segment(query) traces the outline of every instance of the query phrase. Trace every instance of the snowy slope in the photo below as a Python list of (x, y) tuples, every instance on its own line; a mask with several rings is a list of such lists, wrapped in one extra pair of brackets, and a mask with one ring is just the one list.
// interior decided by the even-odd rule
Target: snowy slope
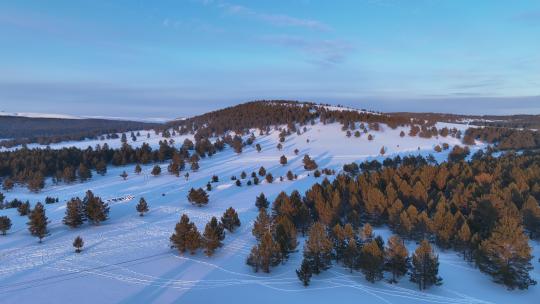
[[(59, 196), (60, 203), (46, 205), (51, 235), (41, 244), (27, 232), (26, 219), (17, 215), (15, 210), (1, 210), (0, 214), (7, 215), (15, 222), (8, 236), (0, 238), (0, 297), (2, 303), (70, 303), (228, 303), (233, 301), (242, 303), (403, 303), (536, 303), (540, 295), (540, 287), (535, 286), (526, 291), (508, 291), (466, 263), (454, 251), (440, 252), (440, 274), (444, 279), (444, 285), (421, 292), (405, 278), (395, 286), (382, 281), (374, 284), (366, 282), (358, 271), (351, 274), (339, 265), (314, 278), (307, 289), (300, 284), (293, 270), (300, 265), (302, 244), (285, 265), (274, 268), (270, 274), (254, 273), (244, 262), (255, 241), (251, 234), (252, 222), (256, 216), (255, 197), (263, 191), (272, 202), (280, 191), (306, 190), (314, 183), (323, 180), (308, 176), (302, 165), (302, 156), (307, 153), (316, 160), (320, 168), (340, 169), (344, 163), (401, 154), (432, 153), (439, 159), (445, 159), (448, 152), (434, 153), (433, 147), (439, 143), (460, 144), (459, 140), (451, 137), (426, 139), (399, 136), (400, 129), (393, 130), (383, 125), (380, 132), (370, 132), (376, 138), (369, 142), (365, 133), (360, 138), (346, 137), (339, 124), (315, 124), (304, 134), (287, 137), (282, 151), (277, 151), (278, 131), (273, 131), (270, 135), (257, 137), (256, 142), (264, 149), (260, 154), (252, 147), (246, 147), (241, 155), (237, 155), (230, 148), (200, 162), (201, 170), (190, 174), (189, 181), (166, 174), (156, 177), (150, 175), (151, 166), (144, 166), (142, 175), (134, 175), (132, 166), (110, 167), (106, 176), (95, 175), (90, 181), (82, 183), (51, 185), (49, 181), (43, 192), (38, 194), (30, 193), (23, 187), (5, 194), (9, 198), (29, 199), (33, 203), (47, 196)], [(210, 259), (202, 254), (180, 256), (176, 251), (169, 248), (169, 238), (181, 214), (186, 212), (202, 231), (210, 216), (219, 216), (231, 205), (239, 212), (242, 225), (235, 233), (227, 233), (224, 246)], [(60, 223), (65, 211), (65, 201), (74, 196), (82, 197), (89, 188), (104, 199), (125, 198), (111, 204), (110, 219), (99, 226), (85, 224), (82, 228), (70, 229)], [(239, 176), (242, 170), (251, 173), (262, 165), (277, 178), (275, 183), (237, 187), (230, 179), (231, 175)], [(215, 173), (221, 179), (210, 193), (210, 204), (201, 208), (190, 206), (185, 196), (191, 187), (203, 187)], [(142, 218), (135, 211), (135, 203), (144, 196), (150, 205), (150, 212)], [(85, 248), (81, 254), (74, 254), (71, 243), (78, 234), (84, 238)], [(300, 176), (297, 181), (278, 181), (289, 169)], [(533, 277), (540, 280), (540, 266), (535, 258)], [(283, 154), (288, 157), (288, 165), (281, 166), (278, 159)], [(375, 232), (387, 238), (390, 232), (382, 227)], [(118, 176), (124, 170), (130, 174), (126, 182)], [(388, 149), (385, 156), (378, 154), (382, 145)], [(540, 255), (540, 246), (536, 242), (534, 256)], [(149, 139), (154, 145), (161, 137)], [(162, 172), (168, 171), (164, 162)], [(182, 137), (174, 139), (181, 144)], [(416, 244), (408, 243), (411, 250)], [(300, 149), (296, 156), (293, 149)], [(89, 142), (79, 143), (87, 147)]]

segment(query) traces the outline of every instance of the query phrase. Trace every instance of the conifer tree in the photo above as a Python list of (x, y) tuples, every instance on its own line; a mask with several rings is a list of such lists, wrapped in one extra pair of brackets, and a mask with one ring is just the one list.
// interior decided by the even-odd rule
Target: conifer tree
[(208, 198), (208, 194), (201, 188), (196, 189), (192, 188), (191, 188), (188, 194), (188, 201), (193, 204), (199, 207), (208, 204), (209, 199)]
[(12, 225), (11, 219), (9, 217), (5, 216), (0, 216), (0, 233), (1, 231), (2, 235), (6, 235), (7, 231), (11, 229)]
[(364, 245), (361, 250), (360, 255), (360, 265), (362, 272), (365, 276), (366, 280), (372, 283), (376, 281), (381, 280), (383, 276), (384, 258), (384, 252), (380, 248), (379, 244), (375, 239)]
[(136, 204), (136, 209), (141, 217), (145, 215), (143, 214), (149, 211), (148, 205), (144, 197), (141, 197), (137, 205)]
[(67, 202), (66, 207), (65, 215), (63, 219), (63, 223), (68, 226), (72, 228), (76, 228), (83, 224), (86, 219), (85, 216), (85, 210), (84, 206), (82, 202), (79, 198), (73, 198)]
[(140, 165), (141, 164), (136, 164), (134, 171), (138, 176), (142, 171), (142, 169)]
[(73, 247), (75, 247), (75, 251), (76, 253), (80, 253), (82, 250), (83, 245), (84, 247), (84, 242), (82, 238), (79, 236), (78, 236), (74, 239), (73, 243)]
[(359, 249), (356, 241), (354, 237), (352, 237), (347, 240), (346, 247), (343, 253), (343, 263), (350, 271), (352, 274), (353, 269), (357, 268), (359, 256)]
[(272, 238), (270, 231), (266, 231), (262, 237), (257, 245), (253, 247), (249, 256), (248, 255), (247, 264), (253, 267), (254, 271), (257, 272), (261, 269), (263, 272), (270, 273), (270, 267), (277, 266), (281, 262), (280, 247)]
[(99, 225), (103, 221), (108, 219), (109, 208), (108, 204), (104, 203), (101, 198), (96, 196), (89, 189), (86, 193), (83, 203), (85, 210), (85, 216), (91, 223), (95, 225)]
[(41, 243), (43, 238), (48, 234), (47, 226), (49, 222), (47, 216), (46, 218), (45, 210), (42, 204), (39, 201), (29, 215), (29, 222), (27, 223), (29, 231), (30, 231), (31, 235), (35, 236), (39, 238), (39, 242)]
[(477, 263), (480, 269), (492, 276), (495, 282), (503, 284), (512, 289), (514, 288), (525, 289), (537, 283), (529, 276), (529, 271), (533, 268), (530, 262), (532, 258), (531, 252), (532, 250), (528, 243), (528, 240), (524, 232), (517, 219), (510, 216), (504, 216), (496, 225), (489, 238), (481, 242), (479, 250), (479, 256), (477, 259)]
[(298, 244), (296, 232), (296, 228), (289, 218), (286, 216), (280, 216), (275, 225), (275, 234), (274, 238), (276, 242), (280, 247), (282, 260), (287, 260), (290, 253), (295, 251)]
[(161, 167), (159, 165), (155, 165), (152, 170), (151, 173), (153, 176), (157, 176), (161, 174)]
[(265, 196), (264, 193), (262, 193), (256, 198), (256, 202), (255, 204), (256, 206), (259, 210), (263, 208), (266, 209), (269, 207), (269, 202)]
[(17, 207), (17, 210), (20, 216), (27, 216), (30, 212), (30, 205), (28, 201), (25, 202), (21, 204)]
[(123, 180), (126, 180), (128, 176), (127, 172), (125, 171), (123, 171), (121, 175), (120, 173), (120, 178), (121, 176)]
[(536, 239), (540, 237), (540, 207), (537, 201), (533, 196), (529, 196), (525, 202), (523, 206), (521, 211), (523, 219), (523, 224), (527, 231), (531, 239)]
[(471, 240), (471, 232), (469, 227), (466, 221), (462, 223), (462, 225), (458, 232), (457, 237), (455, 241), (455, 246), (457, 250), (461, 252), (466, 260), (470, 260), (471, 258), (470, 250), (471, 248), (470, 242)]
[(222, 217), (221, 218), (221, 222), (225, 229), (226, 229), (231, 232), (235, 232), (233, 231), (238, 227), (240, 227), (241, 223), (239, 219), (238, 214), (232, 207), (229, 207), (224, 213)]
[(283, 154), (280, 158), (280, 164), (284, 166), (285, 165), (287, 164), (287, 157), (284, 155)]
[(222, 242), (225, 237), (224, 229), (223, 225), (219, 223), (215, 217), (212, 217), (209, 223), (206, 224), (205, 229), (203, 235), (203, 242), (205, 250), (205, 254), (208, 256), (212, 256), (216, 249), (222, 246)]
[(312, 273), (310, 265), (308, 261), (304, 259), (303, 259), (300, 267), (301, 268), (296, 270), (296, 273), (299, 279), (305, 287), (309, 286), (312, 275)]
[(399, 278), (405, 275), (408, 271), (410, 264), (409, 254), (407, 249), (404, 245), (402, 240), (397, 236), (391, 236), (388, 240), (387, 246), (385, 249), (385, 269), (392, 273), (392, 279), (389, 281), (392, 283), (396, 283)]
[(82, 163), (80, 163), (78, 170), (78, 174), (81, 181), (85, 181), (91, 178), (92, 176), (92, 174), (90, 170)]
[(327, 270), (331, 265), (332, 242), (328, 237), (326, 231), (325, 226), (318, 222), (315, 222), (312, 226), (309, 232), (308, 237), (305, 243), (304, 248), (304, 259), (307, 260), (311, 267), (313, 273), (318, 274), (322, 271)]
[(260, 240), (265, 233), (271, 231), (271, 220), (266, 210), (267, 209), (260, 209), (257, 217), (253, 225), (252, 231), (253, 237), (254, 235), (257, 240)]
[(180, 220), (175, 227), (175, 231), (170, 238), (171, 243), (171, 247), (178, 249), (180, 253), (184, 253), (189, 250), (193, 254), (200, 247), (201, 237), (194, 223), (192, 223), (187, 215), (183, 214)]
[(424, 290), (433, 285), (438, 285), (442, 284), (442, 279), (438, 275), (438, 268), (439, 266), (438, 257), (427, 240), (422, 240), (420, 244), (412, 255), (412, 265), (410, 275), (410, 279), (413, 283), (417, 283), (420, 290)]

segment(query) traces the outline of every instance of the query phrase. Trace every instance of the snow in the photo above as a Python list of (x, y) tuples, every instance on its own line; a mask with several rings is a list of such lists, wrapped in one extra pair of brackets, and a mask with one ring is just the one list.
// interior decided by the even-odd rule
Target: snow
[[(536, 303), (540, 295), (540, 287), (534, 286), (526, 291), (510, 291), (492, 281), (452, 251), (439, 251), (440, 272), (445, 284), (422, 292), (404, 277), (396, 286), (382, 281), (372, 284), (367, 282), (359, 272), (350, 273), (338, 264), (313, 279), (310, 286), (304, 289), (293, 271), (299, 267), (302, 256), (302, 244), (285, 264), (274, 268), (270, 274), (254, 273), (244, 262), (255, 241), (251, 234), (252, 223), (256, 216), (255, 197), (262, 192), (272, 201), (280, 192), (298, 190), (303, 194), (313, 183), (323, 181), (302, 169), (302, 157), (307, 153), (323, 168), (341, 169), (342, 164), (369, 159), (383, 159), (389, 155), (432, 154), (439, 160), (446, 159), (448, 152), (434, 153), (433, 146), (445, 142), (452, 146), (461, 143), (453, 137), (439, 138), (399, 137), (400, 128), (394, 130), (382, 124), (380, 132), (370, 131), (375, 140), (369, 142), (365, 133), (359, 138), (345, 136), (340, 124), (317, 124), (308, 127), (307, 133), (287, 137), (282, 151), (277, 151), (278, 131), (256, 138), (263, 150), (258, 154), (253, 144), (238, 155), (228, 148), (211, 157), (202, 158), (199, 172), (190, 172), (189, 180), (164, 173), (157, 177), (149, 175), (153, 165), (145, 165), (140, 176), (134, 173), (134, 166), (110, 167), (105, 177), (95, 174), (91, 180), (81, 183), (52, 185), (49, 179), (42, 193), (30, 193), (26, 188), (18, 187), (6, 194), (8, 200), (17, 198), (35, 203), (48, 196), (59, 197), (60, 203), (46, 205), (50, 234), (40, 245), (27, 231), (25, 217), (20, 217), (15, 210), (0, 210), (0, 214), (10, 216), (14, 224), (8, 235), (0, 238), (0, 295), (3, 303), (184, 303), (305, 303)], [(182, 213), (187, 213), (202, 232), (206, 222), (213, 216), (219, 217), (231, 205), (238, 211), (242, 225), (236, 232), (227, 234), (224, 244), (210, 259), (201, 253), (180, 255), (169, 247), (169, 238)], [(73, 196), (83, 197), (87, 189), (111, 203), (110, 219), (97, 226), (86, 224), (75, 230), (62, 225), (66, 201)], [(219, 182), (213, 184), (209, 205), (196, 208), (188, 203), (186, 196), (191, 187), (204, 187), (214, 174), (219, 176)], [(249, 175), (263, 165), (276, 179), (270, 184), (264, 181), (259, 185), (247, 186), (244, 179), (240, 188), (229, 178), (244, 171)], [(143, 218), (138, 215), (134, 206), (142, 196), (147, 200), (150, 210)], [(85, 245), (82, 253), (76, 255), (71, 244), (78, 234), (84, 239)], [(50, 145), (54, 148), (69, 145), (89, 146), (100, 142), (85, 141)], [(289, 169), (300, 176), (296, 181), (278, 181)], [(536, 280), (540, 279), (540, 265), (535, 257), (532, 275)], [(391, 233), (382, 226), (374, 231), (386, 239)], [(155, 145), (162, 138), (151, 133), (150, 144)], [(288, 165), (279, 165), (279, 156), (287, 155)], [(540, 255), (540, 244), (532, 243), (536, 258)], [(378, 154), (382, 145), (389, 149), (384, 157)], [(125, 170), (129, 175), (125, 182), (119, 175)], [(180, 145), (184, 136), (176, 136), (175, 142)], [(416, 246), (413, 242), (407, 242), (410, 251)], [(167, 172), (167, 163), (162, 163), (162, 172)], [(471, 150), (486, 147), (480, 143)], [(301, 152), (297, 155), (293, 152), (296, 148)], [(464, 126), (448, 124), (460, 128)]]
[[(177, 134), (168, 138), (164, 138), (161, 133), (156, 134), (154, 130), (137, 130), (132, 132), (135, 134), (140, 133), (135, 142), (130, 137), (131, 132), (126, 132), (127, 139), (127, 143), (133, 147), (140, 147), (144, 143), (148, 143), (153, 149), (159, 147), (159, 142), (165, 140), (169, 141), (170, 139), (174, 140), (174, 146), (178, 148), (182, 145), (185, 139), (193, 140), (193, 136), (188, 134), (182, 135)], [(122, 146), (121, 137), (122, 133), (116, 133), (119, 137), (115, 139), (88, 139), (81, 141), (64, 141), (57, 143), (53, 143), (49, 145), (42, 145), (35, 143), (27, 144), (28, 149), (37, 148), (43, 148), (60, 149), (70, 147), (76, 147), (81, 149), (85, 149), (90, 146), (94, 148), (98, 144), (102, 146), (106, 143), (111, 148), (119, 148)], [(10, 147), (11, 148), (0, 147), (0, 151), (13, 150), (19, 149), (22, 147), (20, 146)], [(150, 136), (148, 139), (148, 133)]]

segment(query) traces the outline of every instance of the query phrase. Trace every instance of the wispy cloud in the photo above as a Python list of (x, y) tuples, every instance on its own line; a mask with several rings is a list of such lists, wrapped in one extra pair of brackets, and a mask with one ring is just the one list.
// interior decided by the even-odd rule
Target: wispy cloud
[(299, 36), (281, 35), (274, 36), (266, 36), (261, 39), (265, 42), (290, 48), (299, 50), (308, 56), (308, 62), (323, 66), (330, 66), (338, 64), (344, 61), (349, 53), (354, 49), (350, 43), (344, 40), (332, 39), (307, 39)]
[(306, 28), (314, 30), (323, 31), (329, 31), (331, 27), (317, 20), (298, 18), (284, 14), (275, 14), (257, 11), (252, 9), (245, 6), (228, 3), (224, 2), (217, 5), (226, 12), (232, 14), (245, 16), (260, 20), (270, 24), (278, 26), (293, 27), (299, 27)]

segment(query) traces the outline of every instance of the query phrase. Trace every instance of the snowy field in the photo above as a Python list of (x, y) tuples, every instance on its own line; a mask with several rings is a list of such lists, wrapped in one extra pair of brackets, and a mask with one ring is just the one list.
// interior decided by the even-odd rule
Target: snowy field
[[(341, 169), (342, 164), (369, 159), (381, 159), (398, 154), (432, 154), (439, 160), (446, 159), (448, 151), (434, 153), (434, 146), (445, 142), (452, 146), (461, 142), (453, 137), (425, 139), (398, 136), (401, 129), (393, 130), (383, 125), (380, 132), (370, 132), (376, 138), (369, 142), (365, 133), (360, 138), (346, 137), (339, 124), (308, 126), (308, 133), (286, 137), (282, 151), (277, 151), (278, 131), (266, 136), (258, 136), (255, 142), (261, 144), (263, 151), (258, 154), (254, 147), (245, 147), (242, 154), (237, 155), (230, 148), (200, 161), (200, 171), (191, 173), (189, 180), (167, 174), (167, 163), (162, 163), (162, 176), (154, 177), (149, 174), (152, 166), (144, 166), (142, 175), (133, 174), (134, 166), (109, 167), (106, 176), (95, 175), (85, 183), (51, 185), (50, 181), (40, 194), (30, 193), (26, 188), (18, 187), (6, 194), (8, 199), (30, 200), (32, 204), (48, 196), (59, 197), (60, 203), (46, 205), (50, 234), (40, 245), (29, 233), (26, 226), (27, 218), (19, 216), (15, 210), (0, 210), (0, 215), (7, 215), (15, 222), (8, 236), (0, 237), (0, 303), (231, 303), (363, 303), (539, 303), (540, 286), (534, 286), (526, 291), (508, 291), (467, 263), (453, 251), (440, 251), (440, 272), (445, 284), (422, 292), (404, 277), (398, 285), (392, 285), (383, 280), (374, 284), (368, 283), (358, 271), (352, 273), (338, 265), (313, 278), (309, 288), (303, 288), (294, 271), (302, 259), (302, 238), (298, 249), (285, 264), (274, 268), (270, 274), (255, 273), (244, 263), (255, 240), (251, 233), (252, 223), (256, 216), (255, 197), (263, 191), (271, 202), (280, 191), (307, 190), (313, 183), (323, 181), (307, 174), (302, 165), (303, 154), (308, 154), (323, 168)], [(180, 256), (177, 251), (169, 248), (169, 238), (182, 213), (187, 213), (201, 231), (212, 216), (220, 217), (230, 205), (239, 213), (242, 226), (233, 233), (227, 233), (223, 246), (210, 259), (202, 253)], [(62, 224), (66, 200), (75, 196), (83, 197), (85, 191), (89, 189), (105, 200), (110, 199), (110, 219), (97, 226), (84, 225), (76, 230)], [(249, 174), (263, 165), (276, 179), (271, 185), (263, 181), (261, 185), (237, 187), (229, 178), (244, 171)], [(213, 175), (218, 175), (220, 180), (209, 193), (210, 203), (200, 208), (189, 205), (186, 196), (191, 187), (204, 187)], [(534, 243), (533, 279), (540, 280), (540, 244)], [(140, 197), (147, 199), (151, 211), (141, 218), (134, 208)], [(85, 245), (82, 253), (76, 255), (71, 244), (78, 234), (84, 239)], [(279, 176), (284, 176), (289, 169), (299, 175), (299, 180), (279, 182)], [(51, 147), (75, 145), (82, 147), (104, 142), (85, 141), (76, 143), (61, 143)], [(374, 231), (385, 238), (391, 233), (381, 226)], [(288, 165), (281, 166), (278, 159), (283, 154), (288, 157)], [(153, 133), (150, 142), (154, 147), (161, 138)], [(119, 176), (124, 169), (129, 175), (125, 181)], [(173, 139), (180, 145), (185, 137), (179, 136)], [(378, 153), (383, 145), (387, 151), (384, 157)], [(115, 148), (120, 139), (108, 143)], [(408, 245), (411, 252), (416, 245), (412, 241)], [(465, 125), (448, 125), (464, 129)], [(483, 145), (471, 148), (472, 153)], [(139, 141), (147, 140), (143, 133)], [(294, 148), (301, 152), (294, 154)]]

